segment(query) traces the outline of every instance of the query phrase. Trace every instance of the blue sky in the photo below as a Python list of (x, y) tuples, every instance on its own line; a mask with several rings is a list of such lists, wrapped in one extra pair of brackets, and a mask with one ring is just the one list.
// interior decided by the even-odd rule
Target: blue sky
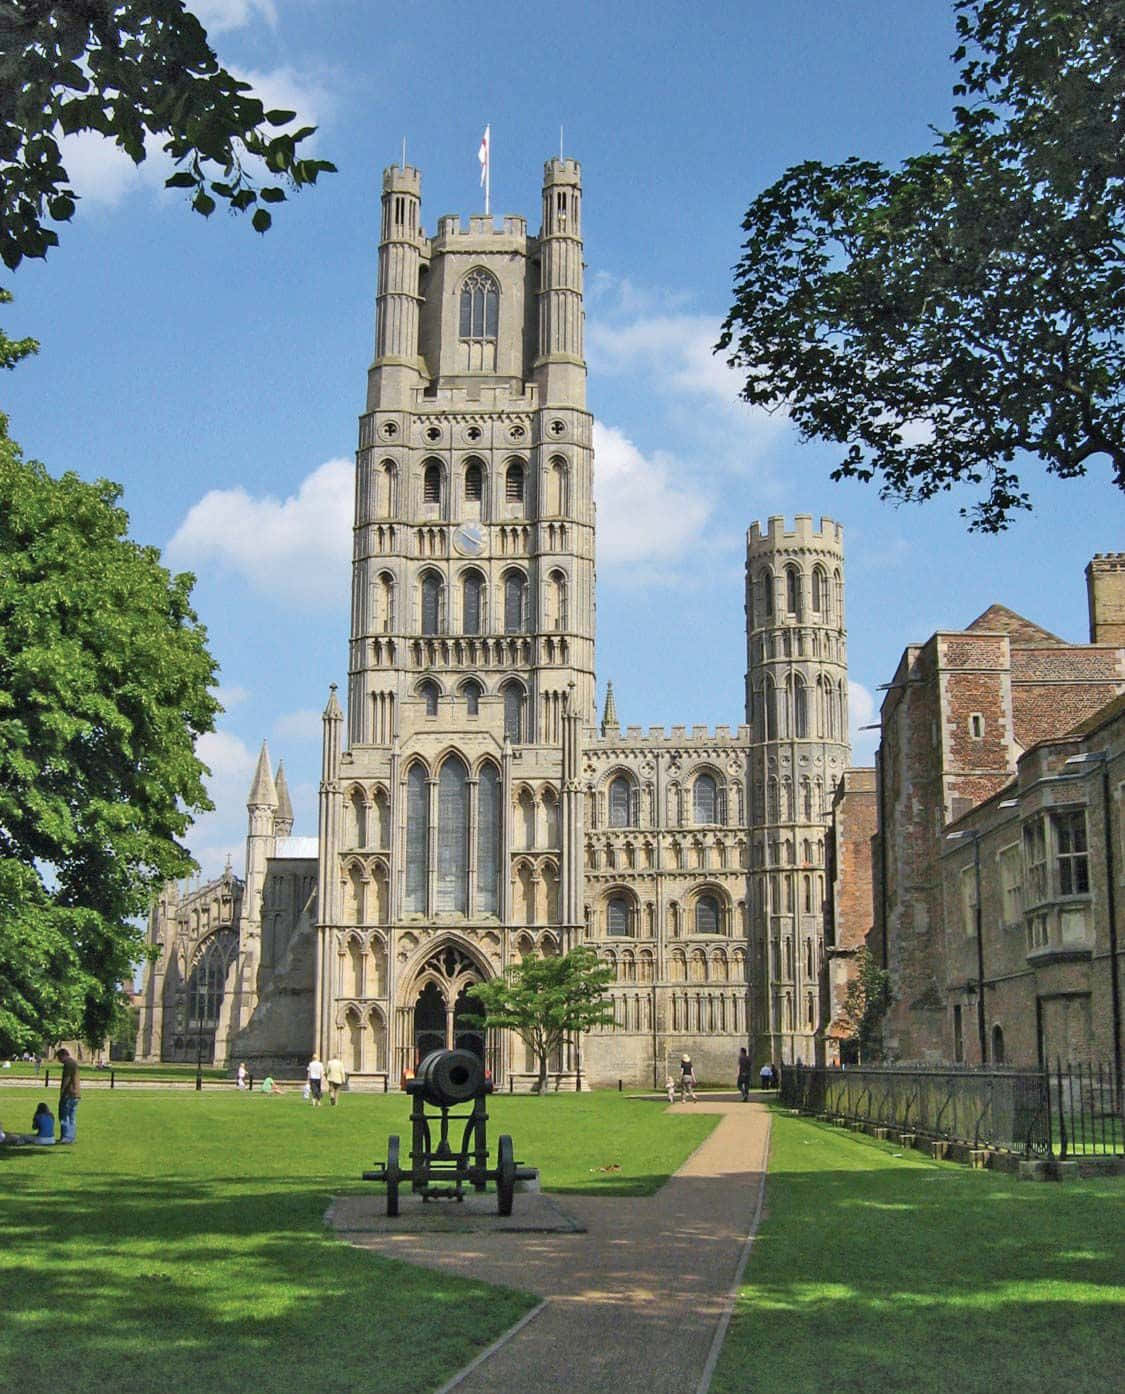
[[(194, 7), (224, 62), (319, 128), (316, 150), (341, 171), (281, 208), (267, 237), (220, 212), (205, 223), (161, 185), (168, 171), (157, 151), (140, 171), (93, 137), (74, 149), (70, 167), (84, 200), (53, 254), (4, 278), (17, 300), (4, 311), (6, 332), (38, 336), (42, 352), (0, 383), (0, 403), (25, 451), (52, 469), (120, 481), (137, 539), (164, 547), (169, 566), (198, 574), (195, 602), (221, 666), (226, 715), (201, 745), (218, 810), (198, 823), (191, 843), (207, 874), (242, 856), (246, 794), (260, 740), (287, 763), (300, 835), (315, 834), (320, 715), (330, 680), (345, 686), (351, 463), (372, 346), (380, 173), (402, 153), (422, 170), (425, 229), (444, 213), (482, 211), (476, 149), (486, 121), (493, 132), (493, 213), (520, 212), (537, 229), (542, 163), (560, 148), (583, 163), (590, 408), (598, 419), (598, 687), (612, 679), (623, 724), (738, 724), (742, 718), (744, 533), (751, 521), (804, 512), (844, 523), (853, 727), (870, 722), (904, 645), (968, 623), (994, 601), (1009, 605), (1071, 641), (1088, 637), (1083, 569), (1092, 554), (1122, 547), (1122, 499), (1099, 460), (1089, 480), (1052, 485), (1031, 473), (1036, 510), (997, 539), (967, 535), (956, 496), (916, 509), (882, 505), (870, 486), (831, 483), (832, 455), (736, 400), (737, 380), (710, 351), (726, 310), (745, 206), (791, 162), (859, 155), (893, 161), (924, 147), (951, 107), (953, 14), (946, 0), (753, 3), (455, 4), (345, 0), (209, 0)], [(871, 760), (873, 732), (856, 733), (855, 763)]]

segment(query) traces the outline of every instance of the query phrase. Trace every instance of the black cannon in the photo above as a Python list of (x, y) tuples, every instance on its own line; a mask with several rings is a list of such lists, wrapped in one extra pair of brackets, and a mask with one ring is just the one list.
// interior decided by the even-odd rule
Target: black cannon
[[(400, 1140), (397, 1134), (389, 1137), (387, 1161), (363, 1173), (363, 1179), (386, 1183), (388, 1217), (399, 1215), (399, 1186), (407, 1179), (424, 1200), (445, 1199), (463, 1200), (466, 1184), (483, 1193), (489, 1181), (496, 1181), (499, 1216), (511, 1215), (516, 1180), (535, 1178), (535, 1170), (516, 1163), (511, 1136), (504, 1134), (499, 1136), (496, 1167), (488, 1168), (485, 1100), (494, 1088), (478, 1055), (462, 1049), (432, 1051), (421, 1061), (415, 1077), (406, 1081), (406, 1092), (412, 1096), (412, 1146), (409, 1169), (404, 1171), (400, 1159)], [(450, 1140), (450, 1123), (464, 1123), (459, 1150), (454, 1150)], [(440, 1133), (435, 1144), (431, 1125), (440, 1122)], [(451, 1111), (462, 1106), (470, 1106), (467, 1113), (456, 1114)], [(427, 1106), (441, 1112), (427, 1114)]]

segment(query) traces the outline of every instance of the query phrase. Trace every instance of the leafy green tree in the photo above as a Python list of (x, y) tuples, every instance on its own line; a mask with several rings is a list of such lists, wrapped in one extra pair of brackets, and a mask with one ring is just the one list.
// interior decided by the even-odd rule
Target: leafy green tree
[(856, 954), (857, 974), (848, 985), (841, 1015), (850, 1026), (857, 1045), (861, 1064), (877, 1062), (883, 1059), (883, 1024), (892, 1000), (890, 974), (881, 967), (876, 959), (865, 946)]
[(974, 507), (961, 510), (973, 530), (1002, 531), (1014, 510), (1031, 507), (1014, 465), (1025, 452), (1061, 478), (1083, 475), (1092, 457), (1108, 456), (1114, 484), (1125, 489), (1125, 431), (1123, 425), (1125, 290), (1125, 5), (1119, 0), (956, 0), (958, 82), (952, 129), (938, 134), (934, 148), (892, 169), (855, 157), (835, 166), (809, 161), (791, 168), (752, 202), (742, 226), (748, 235), (736, 273), (733, 304), (718, 346), (746, 376), (741, 395), (750, 403), (788, 410), (803, 439), (819, 439), (845, 448), (832, 478), (878, 479), (882, 498), (921, 501), (962, 484), (985, 487)]
[(105, 481), (86, 483), (71, 473), (54, 480), (37, 462), (24, 462), (0, 415), (0, 1054), (73, 1035), (101, 1042), (115, 1017), (125, 983), (144, 952), (144, 935), (135, 918), (146, 913), (155, 887), (193, 868), (181, 841), (194, 811), (210, 808), (194, 740), (212, 727), (218, 706), (210, 692), (217, 671), (189, 602), (192, 577), (167, 573), (156, 550), (130, 542), (118, 487)]
[[(162, 138), (163, 149), (177, 166), (166, 185), (187, 190), (194, 210), (207, 217), (221, 201), (233, 212), (253, 211), (251, 221), (257, 232), (267, 231), (272, 219), (266, 207), (286, 200), (285, 187), (299, 189), (335, 167), (327, 161), (300, 157), (297, 149), (316, 129), (281, 130), (295, 119), (295, 112), (266, 109), (249, 86), (221, 66), (199, 21), (179, 0), (0, 0), (0, 258), (12, 269), (25, 257), (43, 257), (59, 238), (47, 223), (70, 220), (78, 197), (70, 185), (59, 142), (62, 136), (94, 131), (113, 141), (138, 165), (146, 159), (146, 137)], [(259, 184), (255, 171), (262, 166), (270, 182)]]
[(612, 1006), (604, 995), (613, 977), (613, 970), (600, 964), (595, 950), (581, 945), (565, 955), (540, 958), (525, 956), (520, 963), (511, 965), (503, 976), (474, 986), (467, 994), (479, 1000), (485, 1013), (462, 1018), (467, 1024), (507, 1028), (515, 1031), (534, 1053), (538, 1062), (537, 1090), (541, 1093), (546, 1089), (550, 1056), (561, 1047), (567, 1037), (613, 1020)]

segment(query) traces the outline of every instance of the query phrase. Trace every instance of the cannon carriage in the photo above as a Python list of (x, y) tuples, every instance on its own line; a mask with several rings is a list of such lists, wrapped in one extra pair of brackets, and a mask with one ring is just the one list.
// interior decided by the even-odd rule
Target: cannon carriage
[[(479, 1057), (465, 1049), (431, 1051), (421, 1062), (415, 1076), (404, 1085), (412, 1100), (410, 1166), (403, 1167), (399, 1135), (389, 1136), (387, 1160), (364, 1172), (363, 1179), (386, 1184), (388, 1217), (398, 1216), (400, 1187), (408, 1181), (414, 1193), (422, 1195), (424, 1202), (436, 1199), (463, 1200), (466, 1186), (483, 1193), (491, 1180), (497, 1185), (498, 1215), (509, 1216), (512, 1212), (516, 1181), (535, 1179), (537, 1170), (517, 1164), (511, 1136), (499, 1135), (495, 1167), (488, 1167), (486, 1099), (494, 1087)], [(451, 1139), (451, 1127), (463, 1124), (457, 1149)], [(465, 1106), (468, 1112), (453, 1112)]]

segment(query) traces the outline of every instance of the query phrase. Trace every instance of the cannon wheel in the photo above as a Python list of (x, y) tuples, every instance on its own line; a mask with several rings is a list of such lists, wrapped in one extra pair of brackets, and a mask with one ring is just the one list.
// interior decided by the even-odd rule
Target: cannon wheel
[(401, 1178), (401, 1170), (399, 1161), (400, 1153), (400, 1140), (398, 1135), (390, 1135), (388, 1145), (388, 1159), (386, 1167), (387, 1205), (387, 1217), (395, 1217), (399, 1216), (399, 1185)]
[(512, 1212), (514, 1195), (516, 1165), (514, 1155), (514, 1148), (510, 1135), (499, 1135), (497, 1180), (498, 1188), (498, 1215), (503, 1216), (510, 1216)]

